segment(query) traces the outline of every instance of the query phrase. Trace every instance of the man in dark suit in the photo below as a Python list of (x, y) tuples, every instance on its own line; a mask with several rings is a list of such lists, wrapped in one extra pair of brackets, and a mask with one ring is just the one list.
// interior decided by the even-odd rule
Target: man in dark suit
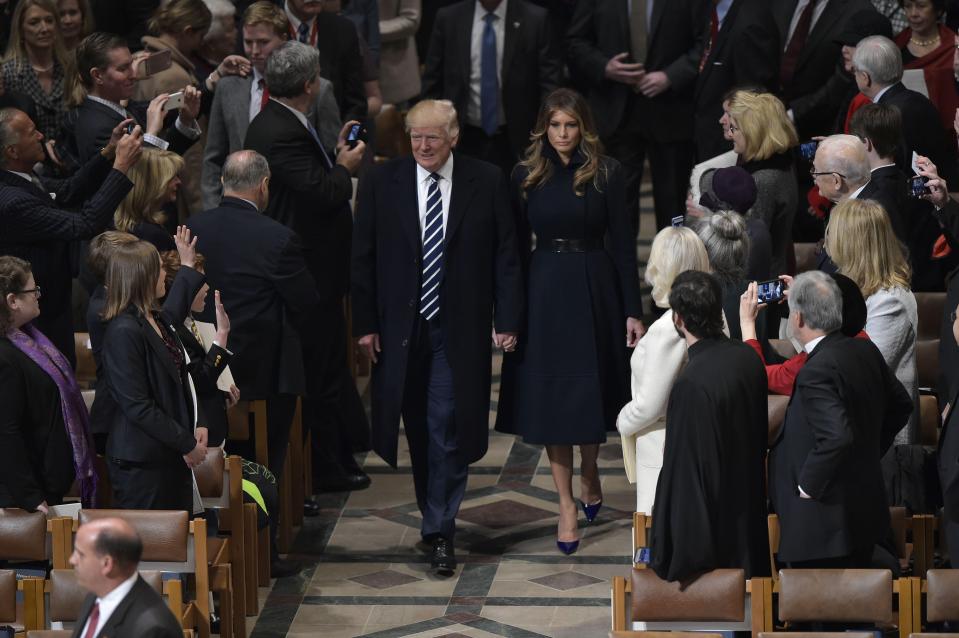
[(110, 33), (124, 37), (129, 47), (135, 50), (142, 47), (141, 37), (148, 34), (147, 23), (154, 12), (161, 4), (160, 0), (92, 0), (91, 5), (94, 21), (100, 31)]
[(852, 16), (858, 12), (873, 9), (869, 0), (771, 0), (770, 7), (776, 20), (782, 52), (779, 76), (780, 95), (797, 128), (801, 140), (831, 132), (836, 113), (848, 87), (852, 85), (851, 79), (843, 71), (840, 58), (841, 46), (836, 40), (846, 27)]
[(343, 121), (353, 120), (364, 121), (367, 115), (367, 102), (363, 79), (361, 50), (356, 29), (348, 18), (329, 12), (323, 12), (323, 0), (273, 0), (284, 7), (290, 23), (290, 39), (318, 48), (320, 52), (320, 74), (331, 82)]
[[(943, 427), (939, 437), (937, 456), (940, 484), (942, 489), (944, 509), (943, 515), (944, 531), (950, 551), (950, 561), (953, 568), (959, 567), (959, 411), (955, 408), (959, 400), (959, 392), (951, 392), (949, 396), (948, 411), (943, 421)], [(953, 348), (959, 343), (959, 319), (955, 312), (959, 310), (959, 306), (951, 305), (946, 307), (946, 311), (950, 312), (952, 321), (943, 323), (943, 339), (949, 339)]]
[(423, 77), (422, 96), (430, 98), (451, 100), (462, 118), (458, 151), (498, 165), (508, 176), (529, 145), (530, 133), (534, 126), (542, 99), (560, 85), (562, 71), (560, 57), (554, 49), (546, 10), (523, 0), (464, 0), (439, 11), (433, 29)]
[(694, 91), (695, 111), (695, 138), (698, 161), (703, 161), (732, 149), (732, 144), (724, 138), (719, 120), (723, 114), (722, 101), (729, 91), (738, 88), (757, 87), (774, 93), (778, 83), (779, 63), (782, 50), (772, 14), (766, 0), (734, 0), (730, 3), (711, 0), (713, 5)]
[[(303, 362), (301, 333), (314, 328), (304, 321), (320, 301), (315, 282), (306, 265), (299, 239), (292, 230), (263, 214), (269, 199), (270, 170), (265, 158), (254, 151), (243, 150), (227, 155), (222, 174), (224, 195), (218, 207), (191, 217), (187, 225), (197, 236), (197, 249), (206, 257), (205, 268), (211, 286), (220, 291), (231, 323), (230, 346), (234, 354), (230, 364), (235, 381), (244, 399), (264, 399), (267, 403), (269, 465), (281, 468), (288, 442), (297, 395), (305, 394), (306, 386)], [(271, 546), (272, 555), (271, 573), (275, 576), (290, 575), (292, 566), (279, 559), (274, 542)]]
[(596, 124), (609, 153), (622, 163), (627, 175), (627, 206), (635, 231), (639, 230), (639, 189), (644, 161), (648, 158), (651, 166), (657, 229), (670, 225), (671, 218), (683, 211), (694, 154), (692, 96), (701, 55), (702, 39), (708, 13), (706, 0), (578, 0), (566, 38), (567, 60), (574, 81), (585, 87)]
[(81, 606), (71, 638), (87, 638), (115, 636), (141, 636), (149, 638), (182, 638), (183, 632), (177, 619), (158, 593), (139, 576), (137, 569), (143, 549), (142, 541), (129, 523), (119, 518), (106, 518), (92, 521), (80, 526), (74, 539), (74, 549), (69, 561), (75, 571), (78, 584), (90, 592)]
[[(142, 139), (137, 128), (133, 134), (126, 134), (125, 126), (116, 126), (102, 149), (96, 153), (68, 180), (42, 180), (33, 173), (33, 165), (44, 160), (43, 137), (26, 114), (16, 109), (2, 109), (0, 113), (0, 182), (0, 254), (17, 256), (30, 262), (36, 281), (43, 291), (40, 302), (41, 314), (36, 322), (38, 327), (75, 366), (75, 352), (71, 306), (72, 282), (74, 276), (70, 241), (92, 238), (111, 224), (116, 208), (134, 185), (125, 176), (139, 157)], [(71, 212), (79, 207), (80, 213)]]
[(901, 82), (903, 74), (901, 52), (894, 42), (882, 36), (871, 36), (860, 41), (853, 56), (856, 82), (861, 92), (874, 102), (895, 107), (900, 111), (902, 126), (902, 141), (897, 162), (901, 170), (912, 176), (912, 156), (914, 152), (927, 157), (937, 166), (939, 173), (948, 181), (958, 184), (955, 147), (949, 142), (950, 136), (943, 128), (938, 112), (930, 100), (922, 94), (906, 88)]
[(285, 43), (274, 51), (267, 63), (265, 79), (271, 98), (248, 127), (245, 147), (263, 154), (269, 164), (272, 177), (267, 215), (293, 229), (303, 241), (307, 265), (315, 280), (321, 302), (311, 311), (308, 330), (303, 336), (307, 394), (304, 404), (305, 421), (314, 433), (314, 468), (317, 472), (315, 485), (321, 489), (366, 487), (370, 481), (353, 459), (349, 433), (367, 425), (347, 418), (355, 413), (344, 411), (346, 392), (355, 391), (347, 366), (345, 319), (343, 313), (343, 299), (349, 289), (352, 177), (358, 169), (366, 146), (361, 141), (352, 149), (345, 142), (346, 133), (354, 121), (348, 122), (340, 134), (335, 164), (331, 161), (306, 117), (319, 89), (319, 54), (316, 48), (294, 41)]
[(780, 560), (795, 567), (869, 568), (874, 546), (885, 538), (891, 524), (879, 460), (912, 413), (913, 401), (886, 364), (880, 352), (871, 341), (846, 337), (839, 330), (842, 324), (841, 292), (832, 278), (817, 270), (800, 274), (791, 285), (789, 333), (802, 344), (809, 357), (796, 380), (780, 436), (771, 449), (769, 461), (770, 496), (781, 523)]
[(136, 83), (136, 71), (133, 58), (124, 40), (118, 36), (105, 33), (94, 33), (83, 40), (77, 48), (77, 62), (79, 77), (88, 94), (79, 106), (68, 114), (57, 149), (61, 151), (67, 161), (82, 164), (105, 145), (113, 129), (122, 121), (131, 119), (142, 128), (144, 144), (182, 154), (199, 138), (201, 132), (196, 120), (200, 107), (200, 93), (195, 87), (184, 88), (184, 103), (173, 123), (168, 126), (163, 122), (166, 114), (163, 107), (169, 97), (163, 94), (148, 102), (127, 102), (132, 97)]
[(506, 177), (496, 166), (453, 152), (458, 133), (456, 111), (449, 101), (420, 101), (406, 117), (414, 154), (374, 168), (363, 182), (353, 241), (352, 293), (354, 333), (374, 366), (372, 375), (373, 449), (394, 468), (397, 463), (397, 438), (401, 414), (409, 444), (417, 502), (423, 516), (421, 534), (424, 541), (432, 544), (431, 565), (440, 575), (451, 575), (456, 565), (454, 549), (455, 518), (466, 490), (468, 465), (485, 455), (488, 443), (491, 370), (491, 332), (498, 346), (514, 349), (523, 310), (523, 287), (513, 218), (509, 204)]

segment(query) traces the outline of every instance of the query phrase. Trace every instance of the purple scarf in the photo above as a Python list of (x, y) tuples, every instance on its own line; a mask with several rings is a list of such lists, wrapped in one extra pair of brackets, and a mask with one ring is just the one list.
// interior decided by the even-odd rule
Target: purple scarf
[(63, 419), (71, 442), (76, 476), (81, 488), (81, 501), (84, 508), (96, 507), (97, 477), (94, 466), (94, 456), (87, 409), (72, 369), (64, 355), (32, 324), (26, 324), (19, 329), (9, 331), (7, 337), (13, 345), (27, 356), (43, 370), (55, 383), (59, 391)]

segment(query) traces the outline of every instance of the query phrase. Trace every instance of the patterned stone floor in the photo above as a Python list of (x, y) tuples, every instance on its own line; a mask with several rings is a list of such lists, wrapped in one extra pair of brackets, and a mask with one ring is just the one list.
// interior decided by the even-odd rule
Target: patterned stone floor
[[(362, 460), (373, 486), (363, 492), (323, 495), (321, 515), (305, 521), (290, 556), (308, 566), (300, 576), (275, 581), (258, 618), (248, 624), (252, 638), (323, 636), (329, 638), (460, 638), (464, 637), (563, 638), (606, 636), (610, 625), (609, 581), (613, 575), (625, 573), (629, 564), (631, 515), (636, 497), (622, 470), (620, 440), (612, 436), (599, 452), (605, 505), (595, 523), (587, 525), (580, 511), (580, 550), (567, 558), (554, 547), (558, 505), (544, 449), (491, 431), (489, 453), (471, 468), (467, 493), (460, 512), (456, 549), (460, 565), (452, 578), (431, 576), (427, 556), (417, 549), (420, 516), (415, 503), (408, 452), (401, 434), (399, 468), (394, 471), (372, 453)], [(642, 266), (646, 261), (652, 234), (651, 196), (644, 192), (643, 232), (637, 246)], [(493, 425), (499, 378), (495, 378), (490, 420)]]

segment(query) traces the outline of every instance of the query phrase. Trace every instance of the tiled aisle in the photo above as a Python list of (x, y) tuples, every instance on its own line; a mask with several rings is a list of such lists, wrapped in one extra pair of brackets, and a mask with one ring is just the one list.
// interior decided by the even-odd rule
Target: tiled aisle
[[(563, 556), (555, 547), (557, 501), (543, 447), (526, 445), (513, 437), (491, 432), (489, 454), (471, 467), (467, 494), (461, 509), (455, 546), (460, 565), (452, 578), (431, 576), (427, 558), (417, 547), (420, 516), (416, 506), (408, 453), (401, 434), (399, 468), (395, 472), (370, 452), (363, 465), (372, 478), (372, 486), (365, 491), (323, 496), (321, 516), (305, 520), (290, 557), (309, 565), (300, 576), (276, 581), (255, 624), (250, 622), (253, 638), (322, 636), (327, 638), (366, 637), (370, 638), (553, 637), (580, 638), (607, 635), (610, 624), (609, 581), (613, 575), (625, 573), (629, 562), (631, 517), (635, 501), (634, 491), (624, 478), (619, 437), (610, 437), (599, 453), (605, 504), (596, 521), (588, 527), (580, 511), (581, 549), (571, 557)], [(648, 256), (653, 220), (646, 212), (638, 248), (641, 262)], [(498, 389), (497, 375), (489, 420), (492, 426)], [(644, 192), (644, 214), (651, 198)]]

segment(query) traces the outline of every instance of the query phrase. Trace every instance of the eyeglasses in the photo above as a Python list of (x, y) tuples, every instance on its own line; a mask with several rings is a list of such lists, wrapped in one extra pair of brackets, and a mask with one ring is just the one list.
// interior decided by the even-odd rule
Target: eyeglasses
[(846, 179), (846, 176), (838, 172), (834, 171), (828, 171), (818, 172), (814, 170), (814, 167), (811, 167), (809, 173), (813, 178), (823, 175), (836, 175), (843, 179)]
[(17, 291), (17, 294), (22, 294), (35, 293), (37, 299), (41, 298), (41, 290), (40, 286), (36, 286), (36, 287), (32, 289), (28, 289)]

